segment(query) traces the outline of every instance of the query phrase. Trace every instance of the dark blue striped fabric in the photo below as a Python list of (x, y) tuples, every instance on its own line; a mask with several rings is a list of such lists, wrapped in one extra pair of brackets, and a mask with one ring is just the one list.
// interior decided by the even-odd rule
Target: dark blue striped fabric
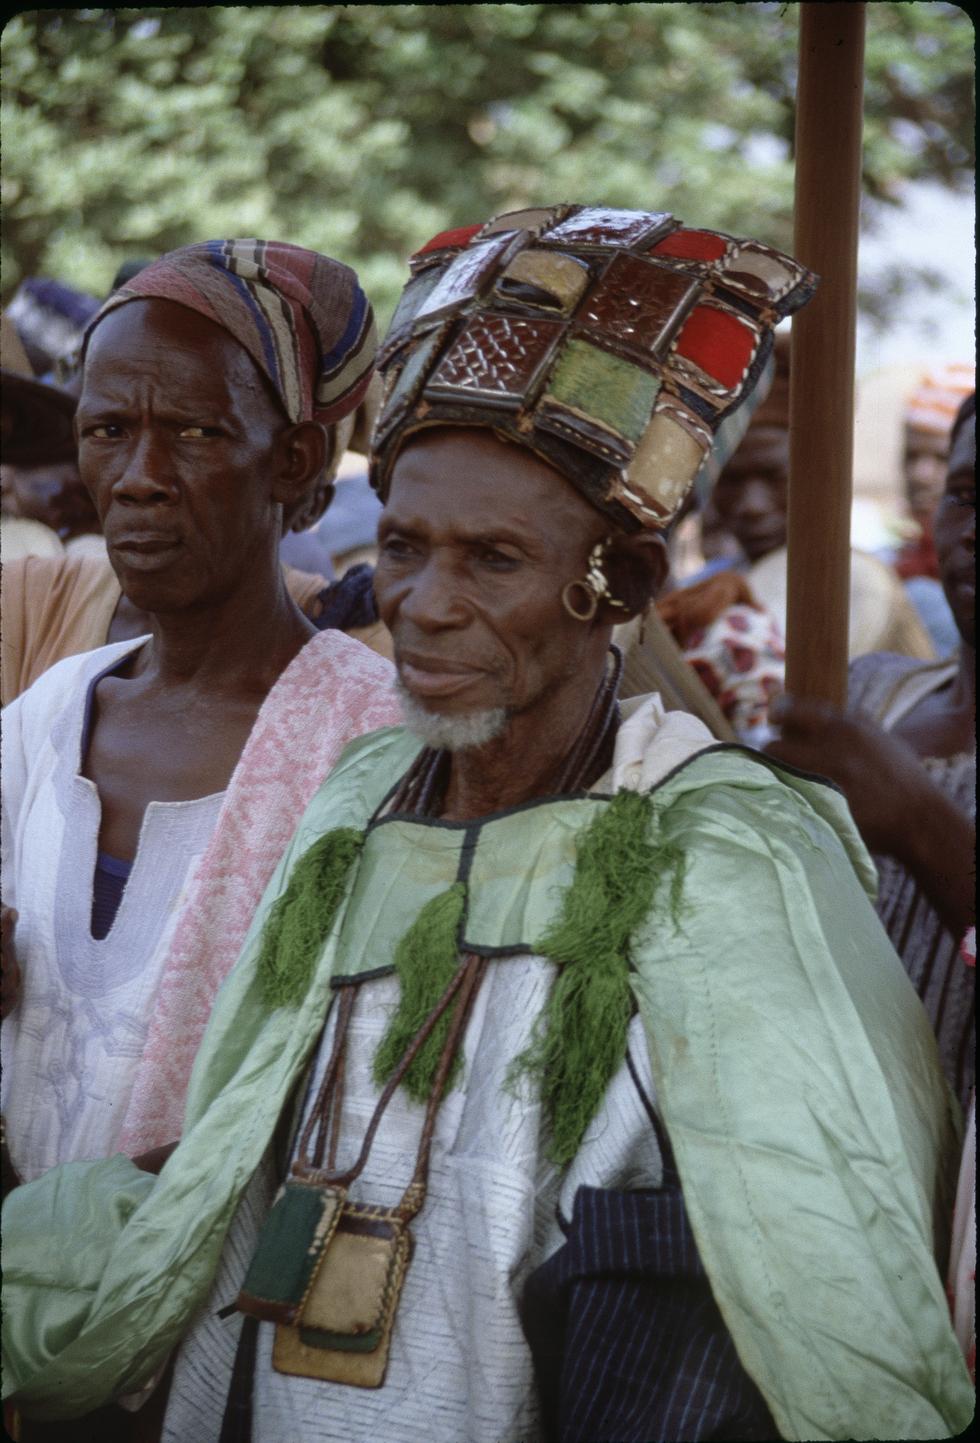
[(699, 1440), (768, 1440), (780, 1437), (763, 1397), (743, 1367), (716, 1304), (696, 1246), (668, 1141), (649, 1107), (664, 1159), (664, 1184), (657, 1190), (618, 1191), (579, 1187), (570, 1222), (560, 1219), (567, 1242), (528, 1279), (522, 1301), (522, 1319), (533, 1357), (542, 1406), (545, 1435), (551, 1443), (695, 1443)]
[(113, 857), (99, 850), (93, 877), (93, 894), (90, 931), (94, 939), (103, 940), (108, 934), (116, 917), (133, 864)]

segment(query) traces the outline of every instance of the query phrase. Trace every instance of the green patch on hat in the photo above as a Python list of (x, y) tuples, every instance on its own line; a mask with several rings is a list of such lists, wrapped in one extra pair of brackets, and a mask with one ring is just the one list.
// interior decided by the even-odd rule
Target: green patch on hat
[(548, 398), (587, 414), (634, 442), (638, 442), (649, 423), (654, 402), (660, 388), (660, 381), (655, 375), (582, 340), (573, 339), (566, 344), (551, 379)]

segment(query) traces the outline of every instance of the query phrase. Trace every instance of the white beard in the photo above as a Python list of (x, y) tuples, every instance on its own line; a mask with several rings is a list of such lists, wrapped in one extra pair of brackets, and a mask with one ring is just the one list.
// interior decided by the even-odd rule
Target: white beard
[(408, 729), (430, 748), (458, 751), (479, 747), (499, 736), (507, 725), (507, 711), (501, 707), (482, 710), (460, 715), (449, 715), (431, 712), (422, 707), (399, 681), (397, 685), (405, 723)]

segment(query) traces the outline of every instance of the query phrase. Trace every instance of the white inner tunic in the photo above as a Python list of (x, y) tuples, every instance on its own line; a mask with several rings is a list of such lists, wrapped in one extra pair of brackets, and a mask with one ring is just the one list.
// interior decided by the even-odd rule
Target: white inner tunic
[(187, 883), (211, 838), (224, 793), (182, 803), (151, 802), (144, 813), (136, 856), (113, 925), (101, 941), (91, 937), (93, 883), (102, 807), (96, 786), (80, 772), (85, 702), (90, 681), (144, 642), (140, 639), (71, 658), (55, 667), (4, 711), (4, 902), (18, 909), (15, 937), (23, 990), (16, 1010), (4, 1021), (2, 1103), (12, 1161), (22, 1178), (29, 1181), (59, 1163), (106, 1157), (113, 1152), (149, 1027), (159, 977)]
[[(568, 1220), (579, 1185), (626, 1189), (658, 1187), (662, 1179), (661, 1155), (647, 1109), (624, 1060), (571, 1167), (562, 1175), (545, 1159), (540, 1104), (526, 1085), (515, 1098), (504, 1083), (508, 1065), (525, 1047), (554, 977), (553, 963), (526, 954), (491, 961), (465, 1033), (462, 1083), (446, 1095), (436, 1120), (426, 1204), (410, 1226), (416, 1244), (394, 1325), (387, 1375), (382, 1389), (369, 1390), (280, 1374), (271, 1365), (274, 1325), (260, 1324), (254, 1395), (253, 1443), (406, 1443), (417, 1438), (432, 1443), (531, 1443), (540, 1436), (532, 1362), (517, 1311), (525, 1279), (563, 1242), (556, 1209)], [(217, 1443), (241, 1316), (215, 1317), (237, 1295), (274, 1193), (271, 1162), (256, 1175), (236, 1216), (211, 1296), (179, 1353), (163, 1437), (169, 1443)], [(338, 1166), (352, 1163), (378, 1098), (371, 1071), (372, 1058), (399, 996), (396, 977), (362, 983), (351, 1024)], [(414, 1169), (424, 1109), (398, 1088), (382, 1120), (364, 1173), (351, 1187), (351, 1197), (389, 1207), (398, 1203)], [(641, 1022), (635, 1017), (630, 1027), (630, 1053), (642, 1087), (651, 1099), (653, 1088)], [(335, 1010), (319, 1053), (302, 1115), (307, 1116), (329, 1055)]]

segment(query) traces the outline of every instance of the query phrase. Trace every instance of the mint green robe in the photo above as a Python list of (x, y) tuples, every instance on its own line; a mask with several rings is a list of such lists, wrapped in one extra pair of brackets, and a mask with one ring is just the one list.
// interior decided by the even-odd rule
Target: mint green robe
[[(943, 1080), (928, 1021), (868, 901), (875, 875), (841, 797), (832, 789), (735, 748), (703, 751), (655, 787), (657, 840), (678, 845), (686, 857), (679, 909), (671, 912), (658, 878), (651, 878), (651, 910), (631, 949), (634, 991), (647, 1033), (659, 1107), (671, 1138), (697, 1244), (736, 1348), (786, 1438), (934, 1438), (959, 1432), (972, 1418), (973, 1395), (934, 1260), (934, 1227), (945, 1225), (958, 1152), (956, 1106)], [(506, 952), (534, 950), (573, 875), (577, 834), (607, 801), (597, 793), (534, 803), (466, 825), (392, 818), (373, 826), (304, 1000), (296, 1008), (266, 1008), (254, 967), (263, 920), (307, 846), (334, 826), (363, 826), (417, 751), (417, 743), (397, 728), (354, 742), (310, 805), (266, 891), (237, 964), (220, 993), (192, 1075), (183, 1141), (156, 1180), (119, 1158), (58, 1168), (11, 1195), (4, 1209), (4, 1388), (35, 1417), (74, 1417), (140, 1385), (161, 1364), (205, 1299), (234, 1209), (316, 1044), (330, 1000), (330, 978), (390, 966), (395, 945), (428, 899), (462, 875), (469, 881), (462, 947)]]

